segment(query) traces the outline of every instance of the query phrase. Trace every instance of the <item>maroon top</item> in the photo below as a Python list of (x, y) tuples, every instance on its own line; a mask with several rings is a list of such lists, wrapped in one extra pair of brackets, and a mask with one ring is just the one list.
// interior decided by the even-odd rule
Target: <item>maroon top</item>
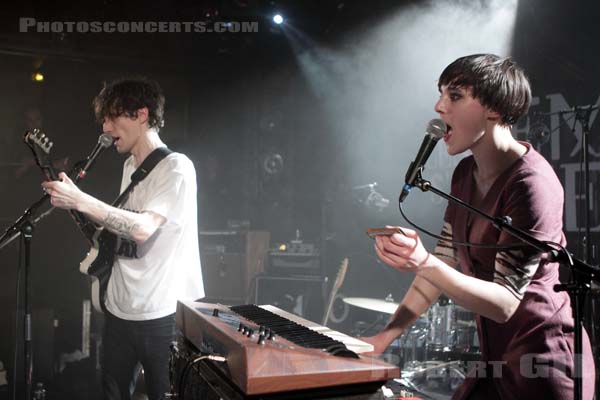
[[(507, 288), (521, 303), (510, 320), (502, 324), (481, 316), (476, 317), (483, 362), (470, 372), (466, 381), (454, 395), (453, 399), (479, 398), (494, 399), (524, 398), (537, 399), (571, 399), (573, 395), (573, 379), (574, 325), (569, 295), (563, 292), (557, 294), (552, 287), (559, 282), (558, 264), (549, 262), (536, 250), (529, 248), (502, 250), (456, 246), (440, 241), (436, 250), (437, 256), (455, 259), (466, 275), (497, 283)], [(474, 174), (476, 166), (472, 155), (460, 161), (453, 174), (451, 194), (494, 216), (510, 216), (514, 226), (527, 231), (538, 239), (567, 244), (562, 230), (564, 195), (562, 187), (554, 171), (544, 158), (527, 143), (521, 143), (528, 147), (528, 152), (499, 176), (483, 198), (473, 205), (475, 185)], [(496, 229), (487, 221), (471, 214), (462, 207), (450, 203), (446, 210), (443, 235), (458, 241), (504, 245), (520, 243), (517, 239)], [(593, 399), (595, 368), (589, 340), (584, 330), (583, 347), (583, 399)]]

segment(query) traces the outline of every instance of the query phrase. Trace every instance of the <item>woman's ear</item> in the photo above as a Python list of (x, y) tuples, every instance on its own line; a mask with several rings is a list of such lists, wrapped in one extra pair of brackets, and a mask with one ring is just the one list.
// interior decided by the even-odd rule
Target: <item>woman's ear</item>
[(495, 111), (488, 109), (486, 113), (486, 116), (487, 120), (495, 122), (499, 122), (501, 119), (501, 114), (496, 111)]

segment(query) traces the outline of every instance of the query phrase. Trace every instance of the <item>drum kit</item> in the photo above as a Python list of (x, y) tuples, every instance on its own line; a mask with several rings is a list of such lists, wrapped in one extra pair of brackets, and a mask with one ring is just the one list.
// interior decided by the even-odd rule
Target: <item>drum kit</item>
[[(468, 310), (455, 304), (445, 296), (441, 296), (429, 309), (426, 313), (420, 316), (415, 323), (396, 339), (390, 348), (396, 348), (398, 356), (397, 361), (402, 370), (402, 383), (414, 390), (424, 392), (423, 388), (434, 386), (453, 392), (463, 381), (466, 373), (465, 366), (469, 361), (480, 359), (478, 338), (474, 314)], [(378, 320), (385, 316), (394, 314), (399, 304), (394, 302), (389, 295), (385, 300), (380, 299), (353, 297), (347, 297), (342, 300), (352, 306), (373, 311), (379, 313)]]

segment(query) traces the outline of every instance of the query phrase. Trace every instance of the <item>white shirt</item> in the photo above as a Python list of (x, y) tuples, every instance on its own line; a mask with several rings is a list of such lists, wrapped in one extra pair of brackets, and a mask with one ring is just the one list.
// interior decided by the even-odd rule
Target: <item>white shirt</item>
[[(157, 164), (150, 174), (135, 187), (121, 207), (135, 212), (151, 211), (164, 217), (166, 221), (146, 242), (136, 248), (138, 258), (116, 257), (106, 295), (106, 307), (109, 312), (120, 318), (128, 320), (146, 320), (160, 318), (175, 312), (177, 299), (196, 299), (204, 297), (204, 291), (198, 243), (197, 220), (197, 194), (195, 169), (190, 159), (179, 153), (171, 153)], [(124, 164), (121, 192), (129, 185), (131, 174), (135, 171), (133, 157), (129, 157)]]

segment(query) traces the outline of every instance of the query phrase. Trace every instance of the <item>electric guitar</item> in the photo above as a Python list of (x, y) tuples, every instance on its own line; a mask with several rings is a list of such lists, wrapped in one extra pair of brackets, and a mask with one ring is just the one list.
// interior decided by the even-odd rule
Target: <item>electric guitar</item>
[(341, 263), (334, 283), (330, 294), (327, 308), (323, 318), (322, 325), (326, 326), (329, 319), (330, 313), (334, 303), (336, 294), (341, 287), (345, 278), (346, 273), (348, 268), (348, 262), (349, 262), (348, 258), (344, 258)]
[[(107, 287), (112, 271), (118, 239), (116, 235), (91, 221), (81, 213), (75, 210), (69, 210), (71, 215), (92, 247), (85, 258), (80, 264), (80, 272), (89, 276), (91, 281), (91, 300), (95, 309), (100, 312), (104, 312), (104, 301)], [(24, 141), (33, 152), (36, 163), (41, 169), (48, 180), (59, 180), (58, 174), (54, 168), (50, 158), (50, 151), (53, 145), (49, 138), (38, 129), (24, 133)]]

